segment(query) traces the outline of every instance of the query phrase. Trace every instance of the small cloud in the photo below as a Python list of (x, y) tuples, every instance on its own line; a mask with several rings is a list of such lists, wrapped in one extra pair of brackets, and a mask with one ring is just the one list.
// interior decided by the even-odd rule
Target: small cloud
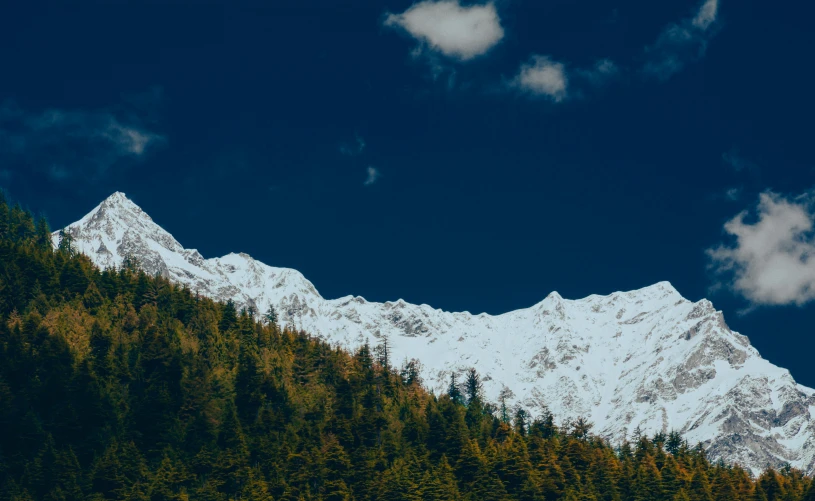
[(512, 87), (534, 95), (546, 96), (556, 102), (563, 100), (567, 94), (568, 81), (563, 64), (552, 60), (547, 56), (534, 55), (528, 63), (522, 65), (518, 74), (510, 83)]
[(671, 25), (664, 29), (654, 44), (646, 48), (647, 61), (643, 68), (643, 72), (660, 79), (665, 80), (681, 70), (685, 65), (702, 57), (706, 51), (708, 42), (715, 32), (714, 28), (718, 13), (718, 0), (706, 0), (693, 16)]
[(600, 87), (619, 77), (621, 72), (619, 67), (612, 61), (608, 59), (603, 59), (596, 62), (593, 67), (586, 69), (578, 69), (573, 73), (582, 80), (595, 87)]
[[(462, 6), (457, 0), (427, 1), (415, 4), (401, 14), (388, 14), (383, 25), (390, 27), (399, 27), (416, 39), (424, 46), (445, 56), (463, 61), (469, 60), (486, 53), (502, 39), (504, 34), (495, 5), (491, 2), (480, 5)], [(421, 49), (413, 54), (421, 53)]]
[(367, 175), (366, 179), (363, 184), (366, 186), (370, 186), (374, 184), (381, 176), (380, 171), (374, 167), (370, 166), (367, 169)]
[(726, 190), (725, 194), (725, 198), (730, 201), (737, 201), (741, 198), (742, 192), (742, 188), (738, 187), (733, 187)]
[(754, 213), (744, 211), (726, 223), (723, 230), (735, 240), (730, 245), (722, 244), (707, 251), (711, 268), (722, 280), (713, 287), (728, 288), (747, 299), (751, 304), (751, 308), (763, 305), (802, 305), (815, 299), (815, 236), (812, 231), (815, 223), (814, 193), (808, 193), (791, 199), (772, 192), (765, 192), (760, 195), (758, 204)]
[(50, 109), (42, 111), (23, 110), (10, 101), (0, 105), (0, 158), (8, 165), (22, 169), (38, 171), (55, 182), (75, 177), (90, 182), (104, 175), (112, 167), (122, 165), (124, 161), (139, 159), (165, 142), (165, 138), (149, 129), (144, 120), (139, 119), (137, 113), (120, 110), (68, 110)]
[(743, 171), (755, 171), (758, 169), (758, 165), (745, 158), (739, 153), (738, 149), (734, 148), (722, 155), (722, 160), (728, 165), (738, 172)]
[(365, 150), (366, 144), (363, 138), (359, 134), (355, 134), (355, 141), (352, 143), (340, 143), (340, 153), (344, 155), (351, 156), (355, 156), (360, 154)]

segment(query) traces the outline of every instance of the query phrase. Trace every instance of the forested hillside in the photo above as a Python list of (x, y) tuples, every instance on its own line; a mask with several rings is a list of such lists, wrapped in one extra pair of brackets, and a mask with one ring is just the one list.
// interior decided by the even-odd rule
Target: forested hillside
[(481, 401), (479, 376), (473, 369), (460, 386), (453, 380), (448, 394), (437, 397), (422, 389), (417, 362), (390, 361), (386, 342), (348, 354), (306, 334), (278, 326), (272, 311), (259, 323), (253, 312), (237, 311), (232, 303), (219, 304), (139, 271), (132, 261), (119, 270), (99, 270), (71, 248), (69, 237), (53, 250), (47, 223), (4, 201), (0, 203), (0, 500), (362, 500), (564, 500), (815, 501), (811, 480), (795, 469), (769, 470), (756, 479), (737, 466), (709, 463), (701, 447), (690, 447), (677, 435), (631, 438), (630, 443), (610, 444), (591, 434), (591, 424), (581, 420), (563, 425), (550, 416), (530, 422), (522, 409), (510, 410)]

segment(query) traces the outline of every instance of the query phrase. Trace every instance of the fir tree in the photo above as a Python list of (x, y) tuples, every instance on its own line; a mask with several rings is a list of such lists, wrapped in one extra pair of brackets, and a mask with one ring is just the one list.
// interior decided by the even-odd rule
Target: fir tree
[(470, 368), (467, 372), (467, 377), (464, 384), (466, 395), (468, 405), (477, 402), (481, 402), (482, 398), (483, 385), (482, 384), (481, 379), (475, 368)]
[(454, 371), (451, 372), (450, 381), (447, 393), (451, 400), (455, 403), (460, 405), (464, 403), (464, 398), (458, 383), (457, 378), (457, 373)]
[(264, 316), (264, 320), (270, 325), (277, 325), (278, 317), (275, 309), (273, 305), (270, 305), (267, 311)]

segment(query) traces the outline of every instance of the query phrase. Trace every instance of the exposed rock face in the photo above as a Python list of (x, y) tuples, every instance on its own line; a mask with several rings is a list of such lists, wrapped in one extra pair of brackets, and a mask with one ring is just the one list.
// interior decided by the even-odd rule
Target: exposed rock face
[(495, 400), (502, 390), (516, 403), (537, 414), (546, 405), (559, 420), (584, 416), (595, 422), (595, 431), (616, 440), (638, 428), (647, 433), (677, 429), (691, 442), (702, 441), (712, 456), (757, 470), (786, 462), (813, 473), (815, 463), (815, 391), (796, 384), (788, 372), (764, 360), (744, 336), (730, 330), (710, 301), (688, 302), (667, 281), (634, 291), (567, 301), (555, 292), (530, 308), (497, 315), (443, 312), (426, 305), (412, 305), (401, 300), (376, 304), (354, 296), (325, 300), (302, 274), (294, 270), (267, 266), (242, 253), (205, 260), (196, 250), (187, 250), (121, 193), (116, 193), (67, 230), (74, 238), (75, 246), (102, 267), (120, 266), (127, 255), (135, 257), (149, 274), (159, 274), (212, 298), (255, 306), (261, 313), (274, 304), (282, 320), (351, 350), (367, 340), (375, 345), (384, 334), (390, 337), (394, 353), (391, 359), (418, 358), (424, 365), (425, 382), (436, 392), (444, 391), (450, 372), (476, 367), (484, 377), (486, 397)]

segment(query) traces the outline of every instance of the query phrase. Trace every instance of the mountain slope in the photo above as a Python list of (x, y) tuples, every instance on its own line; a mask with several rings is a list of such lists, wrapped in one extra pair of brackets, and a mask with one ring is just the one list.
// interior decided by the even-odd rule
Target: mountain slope
[(509, 404), (518, 403), (538, 415), (546, 405), (558, 419), (571, 419), (583, 415), (595, 423), (595, 432), (615, 440), (638, 429), (647, 433), (677, 429), (691, 442), (702, 441), (712, 457), (742, 464), (754, 470), (787, 462), (812, 473), (815, 462), (815, 391), (795, 383), (789, 372), (764, 360), (745, 337), (729, 330), (722, 316), (709, 301), (688, 302), (667, 281), (634, 291), (567, 301), (554, 292), (533, 307), (499, 315), (452, 313), (402, 301), (373, 303), (355, 295), (325, 300), (302, 274), (294, 270), (267, 266), (244, 254), (230, 254), (221, 258), (205, 259), (195, 250), (186, 249), (122, 194), (117, 192), (68, 229), (77, 248), (101, 267), (120, 266), (126, 256), (134, 256), (149, 273), (160, 274), (214, 299), (231, 300), (262, 312), (274, 304), (283, 323), (290, 323), (341, 347), (354, 348), (368, 340), (375, 345), (383, 335), (390, 338), (394, 360), (417, 357), (424, 365), (424, 381), (435, 391), (444, 391), (451, 372), (476, 367), (484, 377), (486, 398), (496, 401), (503, 392)]

